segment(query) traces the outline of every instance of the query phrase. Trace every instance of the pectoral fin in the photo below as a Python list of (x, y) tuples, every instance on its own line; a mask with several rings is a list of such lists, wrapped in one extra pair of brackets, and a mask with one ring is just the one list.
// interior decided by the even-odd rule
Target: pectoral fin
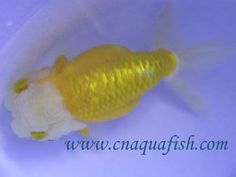
[(67, 56), (62, 55), (58, 57), (57, 58), (54, 64), (53, 68), (55, 73), (56, 73), (60, 72), (63, 67), (67, 64), (68, 60), (66, 57)]

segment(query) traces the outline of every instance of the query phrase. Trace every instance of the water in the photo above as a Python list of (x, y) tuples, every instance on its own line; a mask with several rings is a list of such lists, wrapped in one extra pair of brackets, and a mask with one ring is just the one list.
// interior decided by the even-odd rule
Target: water
[[(171, 0), (169, 5), (165, 0), (132, 1), (110, 1), (104, 0), (100, 1), (91, 0), (87, 1), (80, 1), (79, 6), (67, 5), (67, 14), (59, 13), (64, 7), (64, 1), (57, 2), (59, 10), (52, 8), (48, 12), (55, 12), (54, 16), (41, 18), (34, 22), (29, 22), (29, 18), (38, 11), (39, 7), (45, 7), (47, 0), (39, 3), (23, 1), (13, 6), (11, 2), (0, 2), (0, 11), (5, 12), (0, 15), (2, 20), (0, 28), (0, 46), (2, 50), (0, 70), (1, 75), (0, 96), (1, 103), (0, 114), (0, 176), (57, 176), (62, 177), (70, 175), (75, 176), (81, 175), (86, 176), (162, 176), (167, 177), (172, 176), (176, 177), (183, 176), (193, 177), (197, 176), (210, 177), (230, 177), (235, 174), (236, 155), (235, 150), (236, 142), (234, 137), (235, 131), (235, 115), (236, 85), (234, 81), (236, 63), (233, 55), (228, 55), (222, 60), (216, 63), (210, 62), (211, 66), (199, 75), (194, 73), (200, 65), (196, 65), (194, 70), (188, 70), (189, 78), (193, 75), (196, 80), (189, 81), (188, 87), (198, 94), (206, 110), (203, 114), (195, 114), (177, 94), (163, 82), (145, 95), (135, 110), (121, 119), (91, 125), (91, 136), (86, 138), (74, 133), (57, 141), (41, 143), (25, 139), (19, 139), (12, 132), (10, 126), (11, 116), (2, 103), (4, 94), (12, 79), (30, 68), (36, 68), (52, 64), (55, 57), (60, 54), (64, 54), (71, 59), (79, 53), (96, 45), (104, 43), (118, 43), (124, 45), (133, 50), (150, 50), (158, 46), (165, 46), (185, 48), (205, 43), (211, 41), (224, 41), (225, 46), (235, 47), (234, 23), (236, 16), (234, 8), (236, 3), (230, 0), (184, 1)], [(157, 140), (166, 139), (177, 133), (182, 139), (194, 134), (197, 141), (206, 140), (229, 140), (229, 149), (225, 151), (172, 151), (164, 157), (160, 152), (150, 152), (145, 156), (140, 156), (139, 152), (123, 151), (82, 151), (70, 152), (66, 151), (64, 141), (70, 139), (100, 139), (117, 140), (121, 139), (140, 140), (153, 139)], [(27, 33), (19, 32), (25, 22), (34, 23), (41, 29), (33, 29), (29, 28)], [(170, 17), (172, 18), (171, 27), (162, 20)], [(167, 14), (163, 13), (166, 8), (170, 8)], [(66, 20), (65, 15), (71, 18)], [(47, 20), (54, 17), (53, 21)]]

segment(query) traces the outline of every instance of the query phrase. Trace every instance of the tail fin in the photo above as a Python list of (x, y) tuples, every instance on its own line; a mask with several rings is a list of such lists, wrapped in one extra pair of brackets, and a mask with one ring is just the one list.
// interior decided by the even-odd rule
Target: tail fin
[[(204, 33), (202, 32), (203, 35), (198, 34), (198, 30), (194, 30), (187, 27), (193, 25), (194, 21), (192, 22), (186, 21), (186, 26), (183, 25), (185, 21), (181, 21), (179, 17), (183, 17), (181, 13), (175, 8), (176, 4), (169, 2), (162, 14), (159, 22), (158, 23), (157, 34), (154, 48), (166, 48), (174, 53), (178, 58), (177, 70), (170, 78), (166, 79), (164, 85), (169, 87), (194, 113), (204, 113), (208, 111), (207, 107), (204, 103), (203, 99), (201, 96), (201, 87), (204, 86), (202, 80), (207, 73), (211, 71), (211, 69), (218, 66), (227, 59), (230, 55), (235, 54), (235, 50), (228, 47), (227, 45), (228, 43), (223, 39), (218, 38), (212, 39), (204, 39)], [(192, 37), (193, 34), (195, 34), (200, 38), (201, 36), (201, 41)]]

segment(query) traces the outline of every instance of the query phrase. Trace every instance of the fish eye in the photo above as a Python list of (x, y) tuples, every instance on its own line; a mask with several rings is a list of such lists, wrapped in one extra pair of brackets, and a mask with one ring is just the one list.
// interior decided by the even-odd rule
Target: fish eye
[(31, 136), (33, 139), (40, 140), (45, 138), (49, 135), (45, 132), (43, 131), (39, 132), (31, 132)]
[(26, 79), (21, 79), (17, 81), (16, 81), (13, 86), (13, 88), (14, 92), (18, 93), (18, 94), (27, 89), (28, 87), (28, 80)]

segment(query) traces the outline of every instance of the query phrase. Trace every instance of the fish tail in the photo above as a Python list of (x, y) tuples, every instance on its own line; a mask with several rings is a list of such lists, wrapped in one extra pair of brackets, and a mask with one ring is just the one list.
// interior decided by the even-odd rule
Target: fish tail
[[(235, 50), (229, 47), (229, 42), (224, 39), (215, 37), (214, 39), (210, 40), (205, 40), (202, 42), (196, 39), (195, 42), (190, 34), (198, 34), (198, 30), (194, 31), (190, 31), (188, 27), (184, 26), (180, 19), (174, 3), (170, 1), (166, 8), (161, 15), (160, 21), (158, 22), (155, 45), (153, 46), (156, 48), (160, 48), (161, 54), (164, 50), (162, 48), (165, 48), (171, 51), (172, 55), (175, 56), (176, 62), (175, 61), (176, 67), (174, 74), (171, 69), (167, 76), (171, 76), (165, 80), (165, 87), (171, 88), (170, 90), (176, 94), (183, 104), (184, 101), (185, 107), (187, 106), (191, 112), (198, 113), (204, 113), (208, 112), (208, 106), (205, 105), (204, 99), (207, 99), (202, 95), (201, 91), (205, 84), (202, 84), (202, 81), (207, 74), (220, 65), (233, 54), (235, 54)], [(187, 34), (189, 37), (189, 42), (188, 39)], [(191, 25), (191, 23), (187, 25)], [(173, 66), (174, 69), (174, 63)]]

